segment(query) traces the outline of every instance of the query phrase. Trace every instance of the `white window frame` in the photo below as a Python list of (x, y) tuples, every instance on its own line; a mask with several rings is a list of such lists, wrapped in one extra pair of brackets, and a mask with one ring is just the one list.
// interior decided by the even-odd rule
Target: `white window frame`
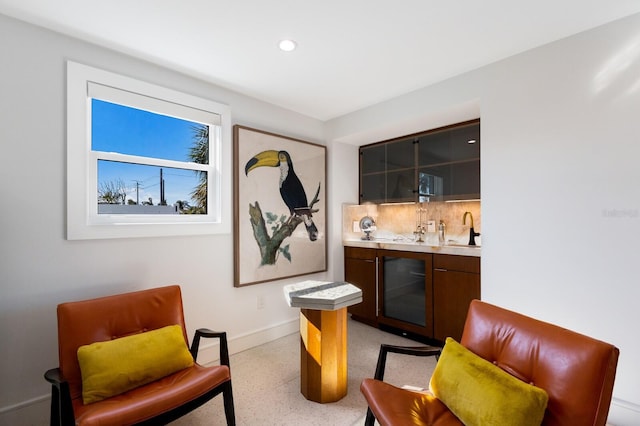
[[(231, 182), (232, 177), (230, 108), (226, 105), (103, 70), (68, 61), (67, 66), (67, 240), (86, 239), (127, 238), (214, 234), (231, 234)], [(97, 214), (97, 159), (128, 160), (135, 159), (135, 156), (112, 153), (95, 153), (91, 147), (91, 100), (93, 96), (108, 101), (187, 119), (194, 117), (194, 121), (210, 124), (209, 152), (210, 156), (208, 165), (167, 160), (158, 160), (154, 164), (182, 168), (188, 163), (188, 168), (206, 171), (208, 178), (207, 213), (197, 215)], [(154, 160), (145, 157), (143, 163), (152, 165)]]

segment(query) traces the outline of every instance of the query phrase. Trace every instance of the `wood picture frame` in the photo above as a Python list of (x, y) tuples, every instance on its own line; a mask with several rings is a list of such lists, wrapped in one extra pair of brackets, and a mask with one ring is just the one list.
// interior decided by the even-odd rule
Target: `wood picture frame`
[(234, 286), (239, 287), (319, 272), (327, 271), (326, 217), (326, 150), (325, 146), (235, 124), (233, 128), (234, 196)]

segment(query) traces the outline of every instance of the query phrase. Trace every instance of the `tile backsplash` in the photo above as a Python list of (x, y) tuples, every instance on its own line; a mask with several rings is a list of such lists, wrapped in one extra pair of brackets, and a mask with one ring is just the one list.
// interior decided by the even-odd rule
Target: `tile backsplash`
[[(463, 214), (468, 211), (472, 213), (475, 232), (482, 232), (481, 221), (481, 201), (467, 201), (465, 202), (438, 202), (402, 204), (383, 204), (343, 205), (343, 239), (348, 240), (359, 239), (364, 236), (364, 232), (354, 232), (354, 222), (358, 223), (363, 216), (371, 216), (375, 222), (377, 228), (372, 234), (372, 238), (381, 240), (390, 239), (414, 239), (419, 219), (418, 209), (422, 208), (422, 224), (426, 227), (428, 221), (434, 220), (435, 224), (435, 232), (427, 232), (422, 237), (426, 244), (438, 245), (438, 237), (437, 230), (440, 220), (444, 221), (446, 228), (446, 243), (467, 244), (469, 240), (469, 229), (471, 221), (467, 218), (466, 224), (463, 226)], [(481, 236), (476, 238), (476, 244), (481, 245)]]

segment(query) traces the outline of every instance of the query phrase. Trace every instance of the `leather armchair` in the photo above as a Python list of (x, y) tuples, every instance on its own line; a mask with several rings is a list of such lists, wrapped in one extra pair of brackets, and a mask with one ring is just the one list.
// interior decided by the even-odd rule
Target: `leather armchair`
[(202, 329), (196, 331), (190, 351), (195, 362), (201, 338), (217, 338), (220, 343), (220, 365), (205, 367), (196, 363), (189, 367), (147, 384), (98, 402), (83, 405), (82, 394), (82, 377), (77, 355), (78, 347), (96, 342), (101, 342), (173, 325), (180, 325), (186, 342), (188, 342), (185, 327), (180, 287), (176, 285), (82, 301), (59, 304), (57, 309), (58, 327), (59, 367), (45, 372), (45, 379), (52, 384), (51, 425), (117, 425), (140, 424), (156, 425), (169, 423), (222, 393), (227, 424), (235, 426), (235, 419), (226, 333)]
[[(550, 426), (605, 426), (612, 395), (619, 351), (615, 346), (566, 329), (479, 301), (474, 299), (470, 305), (460, 344), (474, 353), (527, 383), (533, 383), (547, 392), (549, 398), (542, 424)], [(365, 425), (373, 425), (375, 417), (381, 425), (462, 425), (459, 419), (439, 400), (433, 396), (396, 387), (383, 381), (385, 352), (396, 352), (414, 355), (438, 355), (439, 351), (433, 347), (420, 350), (407, 348), (382, 347), (375, 379), (364, 379), (361, 385), (361, 391), (367, 400), (369, 408)]]

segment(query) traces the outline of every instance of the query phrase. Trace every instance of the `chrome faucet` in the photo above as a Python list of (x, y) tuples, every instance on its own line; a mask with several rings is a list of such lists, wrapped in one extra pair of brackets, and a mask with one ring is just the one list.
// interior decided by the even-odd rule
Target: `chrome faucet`
[(470, 232), (469, 241), (468, 245), (473, 246), (477, 245), (476, 244), (475, 239), (476, 236), (480, 236), (480, 233), (475, 232), (474, 227), (473, 217), (471, 212), (468, 211), (464, 213), (463, 218), (463, 225), (467, 224), (466, 223), (466, 218), (468, 214), (470, 217)]
[(416, 209), (416, 229), (413, 233), (415, 237), (415, 242), (419, 243), (424, 242), (423, 237), (425, 235), (426, 229), (424, 225), (424, 216), (426, 216), (426, 210), (421, 202)]

